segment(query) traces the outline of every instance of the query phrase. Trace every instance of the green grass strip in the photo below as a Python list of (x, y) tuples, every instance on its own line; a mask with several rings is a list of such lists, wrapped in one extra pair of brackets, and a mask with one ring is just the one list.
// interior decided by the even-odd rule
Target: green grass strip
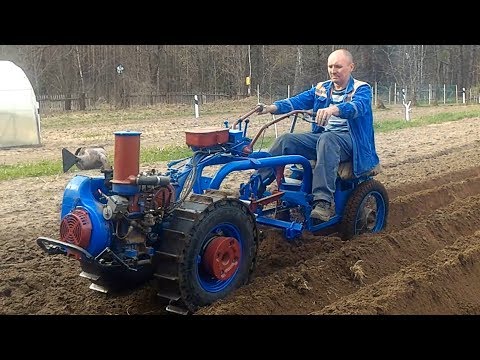
[(432, 124), (437, 124), (452, 121), (456, 121), (468, 118), (480, 117), (479, 111), (462, 111), (460, 112), (448, 112), (440, 113), (433, 115), (419, 117), (409, 121), (396, 119), (387, 119), (379, 121), (374, 121), (374, 127), (376, 132), (388, 132), (397, 130), (401, 129), (418, 127), (425, 126)]
[(20, 178), (31, 177), (46, 176), (60, 174), (62, 173), (62, 163), (58, 161), (50, 160), (44, 160), (39, 162), (33, 163), (22, 163), (10, 165), (0, 165), (0, 180), (10, 180)]
[[(446, 112), (433, 115), (416, 118), (410, 121), (394, 119), (384, 119), (380, 121), (375, 121), (374, 126), (376, 132), (387, 132), (401, 129), (424, 126), (431, 124), (437, 124), (450, 121), (456, 121), (479, 116), (478, 111), (462, 111), (458, 112)], [(45, 160), (34, 163), (20, 163), (12, 165), (0, 165), (0, 180), (10, 180), (19, 178), (55, 175), (62, 173), (62, 165), (61, 161)], [(193, 153), (186, 145), (179, 147), (167, 147), (162, 149), (153, 147), (141, 149), (140, 154), (140, 163), (153, 163), (161, 161), (169, 161), (184, 158), (189, 156)], [(254, 147), (255, 151), (269, 148), (274, 140), (274, 136), (260, 137)]]

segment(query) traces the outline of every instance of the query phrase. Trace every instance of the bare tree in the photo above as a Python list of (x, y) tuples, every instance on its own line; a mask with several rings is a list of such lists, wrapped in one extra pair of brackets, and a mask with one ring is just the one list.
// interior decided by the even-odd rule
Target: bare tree
[(78, 45), (75, 46), (75, 51), (77, 60), (78, 70), (81, 84), (80, 95), (80, 110), (84, 110), (86, 109), (85, 98), (85, 84), (82, 69), (82, 64), (80, 58), (80, 53)]
[(297, 59), (295, 69), (294, 85), (293, 88), (294, 93), (299, 93), (301, 89), (302, 84), (303, 66), (302, 51), (302, 47), (301, 45), (297, 45)]
[[(352, 52), (356, 63), (355, 76), (367, 81), (387, 84), (396, 83), (399, 89), (403, 87), (408, 89), (408, 95), (414, 104), (427, 84), (432, 84), (436, 87), (446, 84), (457, 84), (463, 87), (476, 87), (480, 79), (480, 59), (476, 59), (479, 45), (251, 45), (249, 58), (248, 45), (0, 45), (0, 58), (14, 61), (25, 70), (38, 94), (62, 94), (69, 98), (78, 98), (79, 94), (114, 105), (123, 95), (126, 99), (129, 93), (152, 94), (151, 104), (155, 96), (179, 92), (200, 93), (212, 92), (228, 94), (233, 97), (247, 94), (245, 76), (250, 75), (253, 89), (260, 85), (261, 93), (273, 98), (286, 97), (288, 85), (293, 85), (292, 95), (328, 77), (326, 64), (328, 55), (333, 49), (346, 48)], [(114, 70), (121, 62), (126, 70), (121, 76)], [(70, 107), (67, 101), (66, 108)]]

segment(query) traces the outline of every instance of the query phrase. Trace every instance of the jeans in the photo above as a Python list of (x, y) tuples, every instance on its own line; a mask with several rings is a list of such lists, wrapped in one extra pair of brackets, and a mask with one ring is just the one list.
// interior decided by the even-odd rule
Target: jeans
[[(351, 160), (352, 156), (352, 140), (349, 132), (343, 132), (325, 131), (320, 133), (286, 133), (277, 138), (269, 151), (272, 156), (287, 155), (301, 155), (310, 160), (316, 160), (316, 164), (313, 170), (312, 187), (313, 201), (324, 200), (332, 203), (334, 199), (335, 185), (339, 163)], [(269, 178), (269, 182), (274, 180), (272, 168), (261, 168), (258, 172), (263, 180)]]

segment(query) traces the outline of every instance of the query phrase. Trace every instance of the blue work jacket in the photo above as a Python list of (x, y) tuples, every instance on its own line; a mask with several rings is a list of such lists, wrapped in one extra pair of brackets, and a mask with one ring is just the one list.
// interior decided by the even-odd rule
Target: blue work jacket
[[(352, 166), (353, 174), (358, 177), (369, 172), (380, 163), (376, 152), (373, 125), (372, 100), (372, 91), (371, 87), (368, 83), (357, 80), (351, 77), (346, 89), (347, 95), (343, 103), (337, 105), (340, 113), (339, 117), (347, 119), (348, 127), (352, 138), (353, 150)], [(274, 102), (277, 107), (275, 114), (283, 114), (295, 110), (313, 110), (315, 115), (318, 109), (325, 108), (329, 106), (331, 102), (331, 95), (333, 88), (333, 81), (329, 81), (321, 82), (312, 88), (292, 97)], [(315, 124), (312, 128), (312, 132), (319, 132), (319, 127)]]

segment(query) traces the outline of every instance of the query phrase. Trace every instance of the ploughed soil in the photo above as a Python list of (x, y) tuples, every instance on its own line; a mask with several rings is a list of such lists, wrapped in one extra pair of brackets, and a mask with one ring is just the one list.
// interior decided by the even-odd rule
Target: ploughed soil
[[(292, 314), (480, 314), (480, 163), (480, 117), (376, 134), (377, 148), (384, 171), (375, 177), (387, 187), (390, 200), (390, 212), (387, 228), (382, 233), (360, 235), (345, 243), (336, 236), (318, 236), (306, 233), (297, 241), (288, 242), (279, 230), (265, 229), (265, 238), (260, 245), (257, 266), (251, 283), (239, 289), (226, 298), (198, 311), (196, 315), (236, 314), (286, 315)], [(130, 315), (166, 313), (150, 283), (122, 293), (104, 294), (89, 290), (89, 280), (79, 277), (80, 267), (76, 260), (59, 255), (50, 257), (35, 244), (38, 236), (58, 238), (63, 189), (76, 171), (72, 169), (66, 174), (1, 181), (0, 226), (0, 314), (115, 314)], [(74, 131), (52, 128), (42, 130), (43, 146), (38, 148), (0, 149), (0, 164), (12, 164), (61, 158), (61, 147), (74, 151), (76, 147), (101, 143), (112, 153), (113, 145), (112, 131), (131, 129), (142, 131), (142, 147), (169, 144), (183, 144), (185, 136), (184, 130), (192, 124), (191, 117), (179, 117), (162, 124), (162, 120), (120, 124), (91, 124), (90, 128), (76, 127)], [(211, 125), (223, 121), (221, 115), (201, 118), (202, 123)], [(141, 164), (142, 171), (154, 166), (161, 170), (165, 163)], [(229, 179), (229, 186), (234, 189), (239, 179)], [(98, 137), (86, 136), (93, 129), (99, 133)], [(97, 175), (97, 169), (86, 172)]]

